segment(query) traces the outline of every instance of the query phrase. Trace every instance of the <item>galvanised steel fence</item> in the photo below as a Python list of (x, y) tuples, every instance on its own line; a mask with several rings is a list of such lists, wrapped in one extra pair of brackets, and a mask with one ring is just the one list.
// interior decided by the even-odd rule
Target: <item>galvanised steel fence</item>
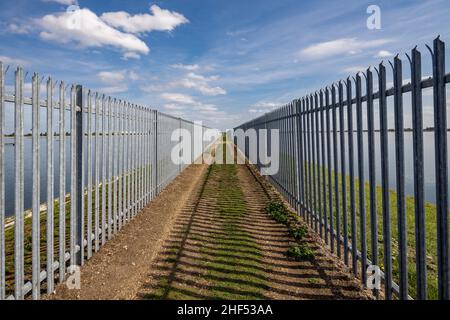
[[(280, 133), (279, 172), (268, 178), (311, 227), (320, 234), (332, 252), (341, 257), (366, 287), (368, 276), (366, 272), (369, 266), (380, 266), (385, 299), (425, 299), (430, 298), (449, 299), (449, 228), (448, 140), (446, 86), (450, 81), (450, 75), (445, 73), (445, 44), (437, 37), (432, 48), (428, 47), (432, 58), (432, 77), (423, 77), (421, 53), (416, 47), (407, 56), (409, 64), (404, 72), (401, 58), (397, 56), (389, 62), (392, 68), (392, 84), (388, 87), (386, 67), (382, 62), (376, 69), (377, 83), (370, 67), (361, 78), (361, 73), (294, 101), (282, 107), (248, 122), (234, 129), (278, 129)], [(242, 150), (249, 159), (250, 148), (247, 144)], [(410, 79), (404, 81), (403, 72), (410, 73)], [(431, 121), (430, 127), (423, 127), (426, 119)], [(434, 195), (427, 202), (424, 197), (428, 194)], [(254, 164), (260, 168), (264, 167), (259, 160)], [(271, 149), (270, 138), (264, 148)], [(374, 294), (383, 296), (375, 287)], [(405, 122), (410, 124), (412, 128), (405, 128)], [(258, 155), (262, 146), (257, 143)], [(405, 186), (411, 185), (407, 195)]]
[[(189, 163), (175, 164), (171, 158), (172, 148), (180, 141), (172, 141), (171, 136), (176, 129), (187, 129), (193, 136), (194, 130), (199, 130), (201, 137), (196, 141), (192, 138), (192, 162), (201, 156), (209, 144), (201, 139), (206, 127), (141, 106), (89, 91), (78, 85), (66, 86), (64, 82), (54, 82), (51, 77), (44, 83), (38, 74), (34, 74), (30, 83), (25, 83), (26, 75), (20, 66), (16, 69), (10, 86), (6, 79), (8, 69), (0, 61), (0, 299), (22, 299), (31, 293), (33, 299), (39, 299), (42, 292), (53, 293), (56, 282), (62, 283), (75, 266), (81, 265), (95, 253), (175, 178)], [(5, 197), (5, 188), (13, 189), (12, 198)], [(24, 211), (28, 199), (32, 210)], [(194, 142), (200, 143), (201, 147), (193, 148)], [(6, 134), (9, 127), (13, 132)], [(6, 211), (10, 206), (13, 212)]]

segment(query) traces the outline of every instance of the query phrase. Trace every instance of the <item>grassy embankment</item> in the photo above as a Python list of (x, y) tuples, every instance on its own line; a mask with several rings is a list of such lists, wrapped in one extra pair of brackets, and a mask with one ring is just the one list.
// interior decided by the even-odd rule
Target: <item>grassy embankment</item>
[[(437, 245), (436, 241), (437, 237), (436, 226), (436, 206), (431, 203), (425, 203), (425, 210), (426, 255), (427, 263), (428, 299), (437, 299), (438, 295), (437, 288)], [(410, 196), (406, 196), (405, 200), (406, 210), (407, 232), (408, 279), (409, 294), (414, 298), (416, 294), (415, 235), (415, 212), (414, 208), (415, 202), (414, 197)], [(398, 280), (399, 273), (398, 256), (398, 242), (397, 195), (394, 190), (390, 190), (390, 194), (391, 230), (393, 269), (393, 274), (394, 280)], [(384, 259), (383, 238), (382, 199), (382, 187), (376, 186), (376, 204), (378, 235), (378, 259), (380, 268), (384, 270), (383, 257)], [(364, 186), (366, 221), (366, 235), (367, 241), (368, 257), (372, 256), (371, 247), (370, 211), (369, 185), (367, 181)], [(361, 250), (360, 241), (360, 219), (359, 196), (359, 180), (355, 178), (355, 202), (357, 229), (358, 249)], [(351, 230), (350, 182), (350, 178), (346, 175), (346, 210), (348, 217), (348, 222), (349, 238), (352, 239)], [(341, 236), (343, 233), (343, 219), (342, 186), (342, 177), (339, 173), (338, 178), (338, 191), (340, 208)], [(334, 192), (334, 171), (332, 177), (333, 203), (333, 212), (335, 212), (336, 196)], [(326, 194), (328, 200), (328, 179), (326, 179)], [(328, 213), (330, 212), (327, 200), (326, 208)], [(322, 167), (316, 167), (322, 174)], [(333, 216), (334, 226), (337, 217)]]

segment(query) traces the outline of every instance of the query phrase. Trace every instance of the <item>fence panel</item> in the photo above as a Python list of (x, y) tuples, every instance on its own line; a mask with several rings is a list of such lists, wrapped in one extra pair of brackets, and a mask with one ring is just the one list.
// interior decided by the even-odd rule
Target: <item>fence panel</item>
[[(201, 156), (210, 143), (202, 140), (206, 128), (201, 125), (107, 96), (85, 89), (79, 85), (67, 85), (63, 82), (55, 82), (50, 77), (44, 83), (37, 73), (33, 75), (30, 83), (26, 83), (27, 75), (21, 67), (16, 68), (11, 83), (6, 82), (8, 69), (0, 61), (0, 299), (23, 299), (29, 295), (38, 300), (43, 292), (50, 294), (54, 291), (56, 281), (63, 283), (68, 273), (72, 273), (96, 252), (141, 210), (192, 162)], [(172, 134), (175, 129), (184, 129), (194, 137), (194, 131), (200, 131), (199, 141), (192, 139), (187, 143), (194, 151), (188, 162), (176, 164), (172, 161), (172, 148), (181, 141), (172, 141)], [(5, 181), (15, 185), (9, 195), (5, 195)], [(5, 166), (5, 161), (9, 156), (13, 161)], [(28, 171), (28, 158), (32, 167)], [(199, 148), (193, 146), (201, 141)]]
[[(352, 268), (353, 273), (361, 278), (363, 285), (368, 285), (368, 276), (379, 268), (385, 299), (449, 299), (448, 214), (448, 158), (447, 93), (450, 74), (445, 74), (445, 45), (438, 37), (429, 49), (432, 59), (431, 77), (423, 79), (421, 54), (416, 47), (408, 55), (411, 78), (407, 84), (403, 80), (402, 60), (397, 56), (391, 61), (393, 82), (388, 82), (386, 68), (382, 63), (376, 68), (377, 78), (375, 83), (370, 68), (363, 73), (365, 81), (361, 79), (361, 73), (324, 89), (308, 95), (239, 126), (235, 130), (261, 129), (280, 130), (279, 171), (268, 178), (298, 213), (325, 241), (333, 252)], [(246, 144), (238, 146), (249, 159), (252, 147)], [(288, 159), (295, 153), (297, 158), (295, 167)], [(379, 288), (373, 287), (374, 296), (379, 296)], [(433, 108), (425, 107), (424, 98)], [(256, 158), (259, 170), (264, 168)], [(425, 148), (435, 148), (427, 154)], [(425, 143), (424, 134), (431, 143)], [(377, 245), (382, 239), (382, 246)]]

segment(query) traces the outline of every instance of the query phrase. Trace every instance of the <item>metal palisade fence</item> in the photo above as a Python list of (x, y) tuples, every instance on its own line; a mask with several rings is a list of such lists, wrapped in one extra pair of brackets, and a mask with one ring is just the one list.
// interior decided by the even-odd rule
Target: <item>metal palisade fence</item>
[[(67, 86), (62, 82), (56, 83), (50, 78), (45, 82), (35, 73), (30, 83), (25, 83), (26, 75), (20, 66), (12, 75), (11, 86), (7, 82), (8, 68), (0, 62), (0, 299), (22, 299), (31, 293), (33, 299), (39, 299), (41, 292), (53, 293), (56, 281), (62, 284), (75, 266), (81, 265), (97, 251), (175, 178), (188, 164), (175, 164), (171, 158), (172, 149), (179, 141), (172, 141), (172, 133), (177, 129), (186, 129), (194, 137), (194, 130), (199, 131), (200, 140), (191, 139), (192, 162), (200, 157), (209, 146), (202, 138), (206, 127), (141, 106), (88, 91), (80, 86)], [(194, 142), (201, 146), (194, 149)], [(25, 210), (28, 201), (30, 210)]]
[[(374, 289), (374, 294), (387, 299), (449, 299), (448, 141), (446, 86), (450, 81), (450, 75), (445, 73), (445, 44), (437, 37), (432, 48), (427, 47), (431, 54), (430, 77), (423, 77), (421, 53), (416, 47), (407, 56), (409, 63), (405, 69), (399, 55), (389, 62), (392, 70), (392, 82), (388, 82), (386, 67), (382, 62), (376, 69), (377, 82), (371, 69), (296, 100), (237, 127), (245, 132), (249, 129), (278, 129), (280, 137), (279, 172), (267, 177), (312, 228), (319, 233), (331, 250), (341, 258), (361, 280), (364, 286), (370, 285), (372, 277), (366, 273), (369, 267), (379, 267), (382, 286)], [(249, 159), (249, 146), (240, 148)], [(258, 160), (255, 164), (261, 169), (265, 166)], [(410, 78), (404, 81), (403, 73), (410, 74)], [(264, 147), (270, 148), (270, 138)]]

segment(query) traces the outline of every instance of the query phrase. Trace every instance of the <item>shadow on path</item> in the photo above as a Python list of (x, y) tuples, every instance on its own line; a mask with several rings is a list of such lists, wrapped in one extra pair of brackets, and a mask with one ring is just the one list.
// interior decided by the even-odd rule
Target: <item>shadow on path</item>
[(363, 299), (367, 297), (353, 277), (341, 271), (334, 260), (325, 254), (319, 243), (309, 236), (306, 240), (315, 251), (315, 258), (311, 261), (296, 262), (289, 259), (284, 254), (294, 241), (289, 235), (286, 227), (270, 219), (264, 210), (271, 196), (246, 165), (212, 165), (202, 186), (198, 188), (189, 203), (178, 217), (170, 234), (152, 267), (148, 282), (144, 284), (137, 298), (152, 299)]

